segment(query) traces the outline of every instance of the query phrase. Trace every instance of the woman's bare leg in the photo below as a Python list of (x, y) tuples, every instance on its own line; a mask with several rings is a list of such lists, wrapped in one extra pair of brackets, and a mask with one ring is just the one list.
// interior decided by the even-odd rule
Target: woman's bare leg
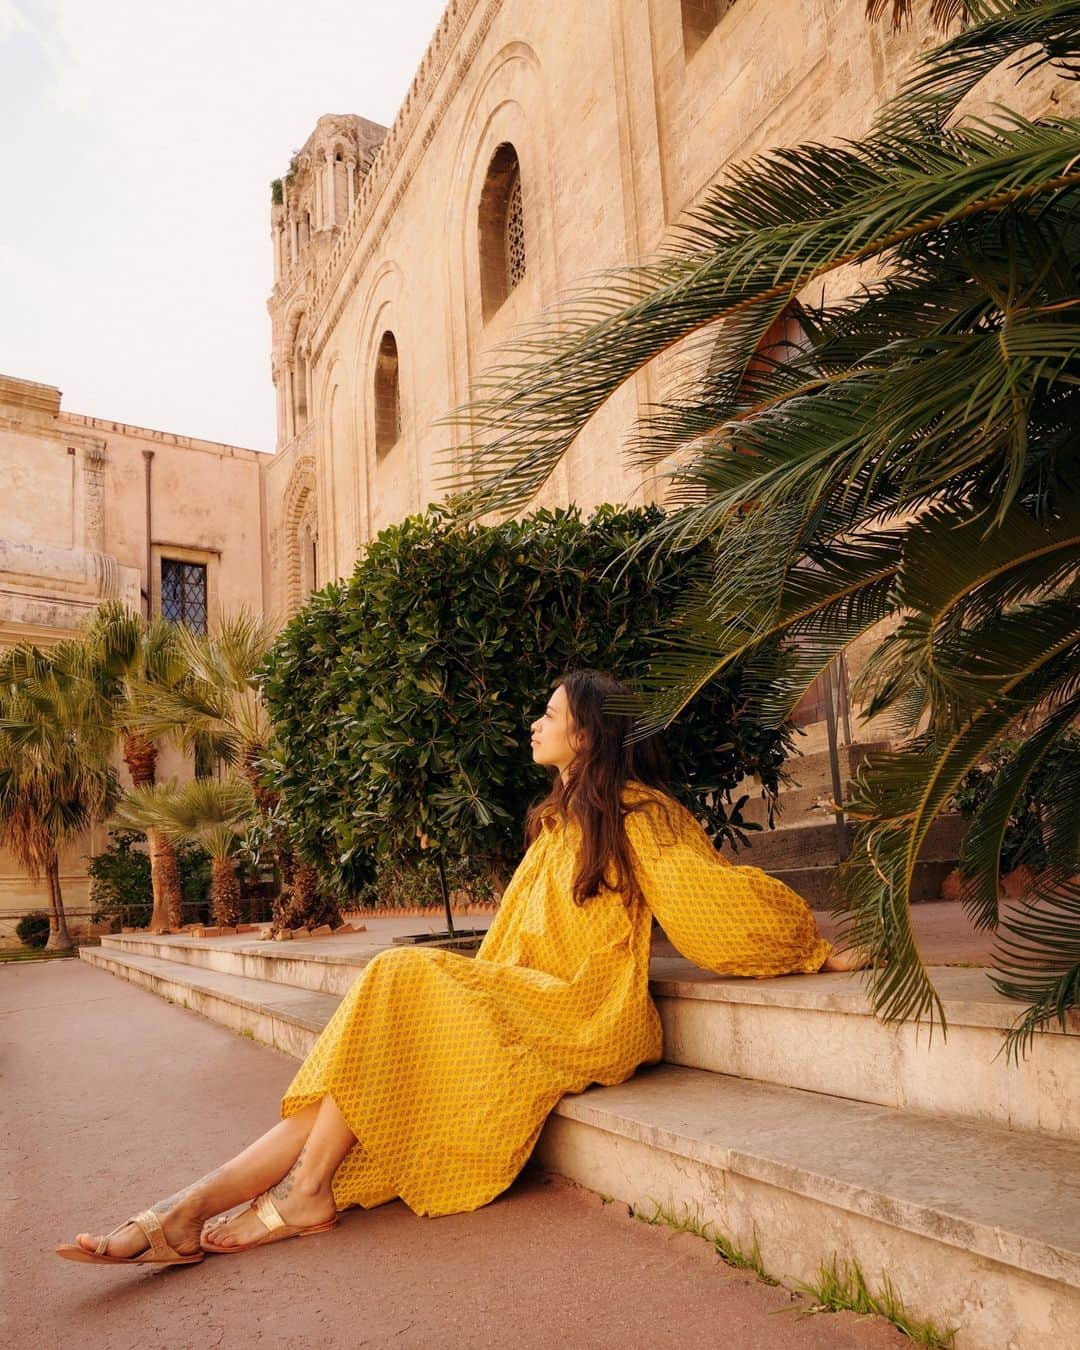
[[(286, 1175), (270, 1188), (270, 1193), (282, 1218), (288, 1225), (299, 1228), (317, 1225), (333, 1217), (336, 1211), (332, 1188), (333, 1176), (357, 1140), (329, 1093), (320, 1102), (317, 1115), (299, 1155)], [(248, 1209), (226, 1222), (213, 1225), (211, 1241), (215, 1247), (233, 1246), (255, 1241), (266, 1235), (266, 1228), (252, 1210)]]
[[(321, 1103), (315, 1103), (276, 1125), (232, 1159), (194, 1183), (151, 1207), (160, 1218), (166, 1238), (175, 1249), (185, 1254), (196, 1253), (203, 1224), (209, 1218), (258, 1195), (282, 1179), (296, 1161), (318, 1117)], [(108, 1254), (120, 1257), (136, 1256), (149, 1246), (144, 1235), (135, 1225), (128, 1224), (109, 1240)], [(83, 1233), (78, 1235), (76, 1242), (88, 1251), (94, 1251), (99, 1237)]]

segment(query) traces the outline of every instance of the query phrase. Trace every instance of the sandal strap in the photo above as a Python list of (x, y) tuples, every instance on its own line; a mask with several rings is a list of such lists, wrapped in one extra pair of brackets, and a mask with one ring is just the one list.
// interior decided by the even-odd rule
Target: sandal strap
[(158, 1216), (150, 1209), (132, 1217), (130, 1221), (140, 1228), (150, 1245), (150, 1251), (154, 1260), (163, 1261), (174, 1259), (179, 1255), (168, 1242), (165, 1236)]
[(251, 1208), (270, 1233), (287, 1226), (268, 1192), (265, 1192), (252, 1201)]
[(104, 1256), (108, 1254), (108, 1244), (111, 1238), (120, 1232), (130, 1221), (125, 1220), (110, 1232), (100, 1237), (95, 1246), (94, 1254), (100, 1256)]

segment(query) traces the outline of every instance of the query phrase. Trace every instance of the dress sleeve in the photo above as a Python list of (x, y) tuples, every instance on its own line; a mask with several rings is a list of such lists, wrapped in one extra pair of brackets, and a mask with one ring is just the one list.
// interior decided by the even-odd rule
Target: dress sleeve
[(626, 831), (635, 855), (637, 881), (654, 916), (675, 947), (693, 964), (717, 974), (762, 977), (819, 970), (832, 948), (819, 934), (812, 912), (804, 900), (782, 882), (755, 867), (733, 865), (716, 852), (700, 824), (680, 805), (672, 801), (651, 803), (625, 816)]

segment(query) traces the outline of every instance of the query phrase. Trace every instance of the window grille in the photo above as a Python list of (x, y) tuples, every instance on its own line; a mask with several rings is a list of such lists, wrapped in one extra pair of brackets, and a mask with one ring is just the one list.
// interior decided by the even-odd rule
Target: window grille
[(161, 586), (161, 613), (164, 618), (173, 622), (183, 623), (193, 631), (202, 634), (207, 633), (207, 570), (205, 565), (170, 559), (162, 559)]
[(520, 172), (515, 172), (507, 197), (505, 231), (507, 289), (511, 290), (524, 278), (526, 271), (526, 253)]

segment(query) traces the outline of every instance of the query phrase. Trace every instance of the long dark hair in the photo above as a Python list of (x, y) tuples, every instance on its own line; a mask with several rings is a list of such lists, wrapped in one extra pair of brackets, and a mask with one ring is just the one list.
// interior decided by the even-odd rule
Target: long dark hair
[(667, 796), (668, 769), (663, 744), (657, 735), (630, 742), (631, 716), (611, 711), (611, 700), (629, 693), (628, 689), (610, 674), (588, 670), (568, 672), (558, 683), (566, 692), (570, 714), (578, 730), (584, 733), (585, 743), (570, 767), (565, 784), (557, 772), (549, 795), (530, 810), (526, 824), (526, 839), (532, 843), (547, 821), (573, 819), (581, 828), (581, 845), (573, 888), (574, 901), (581, 905), (607, 887), (623, 895), (629, 904), (642, 898), (632, 863), (631, 850), (624, 826), (624, 815), (648, 804), (648, 798), (624, 804), (623, 789), (634, 782)]

